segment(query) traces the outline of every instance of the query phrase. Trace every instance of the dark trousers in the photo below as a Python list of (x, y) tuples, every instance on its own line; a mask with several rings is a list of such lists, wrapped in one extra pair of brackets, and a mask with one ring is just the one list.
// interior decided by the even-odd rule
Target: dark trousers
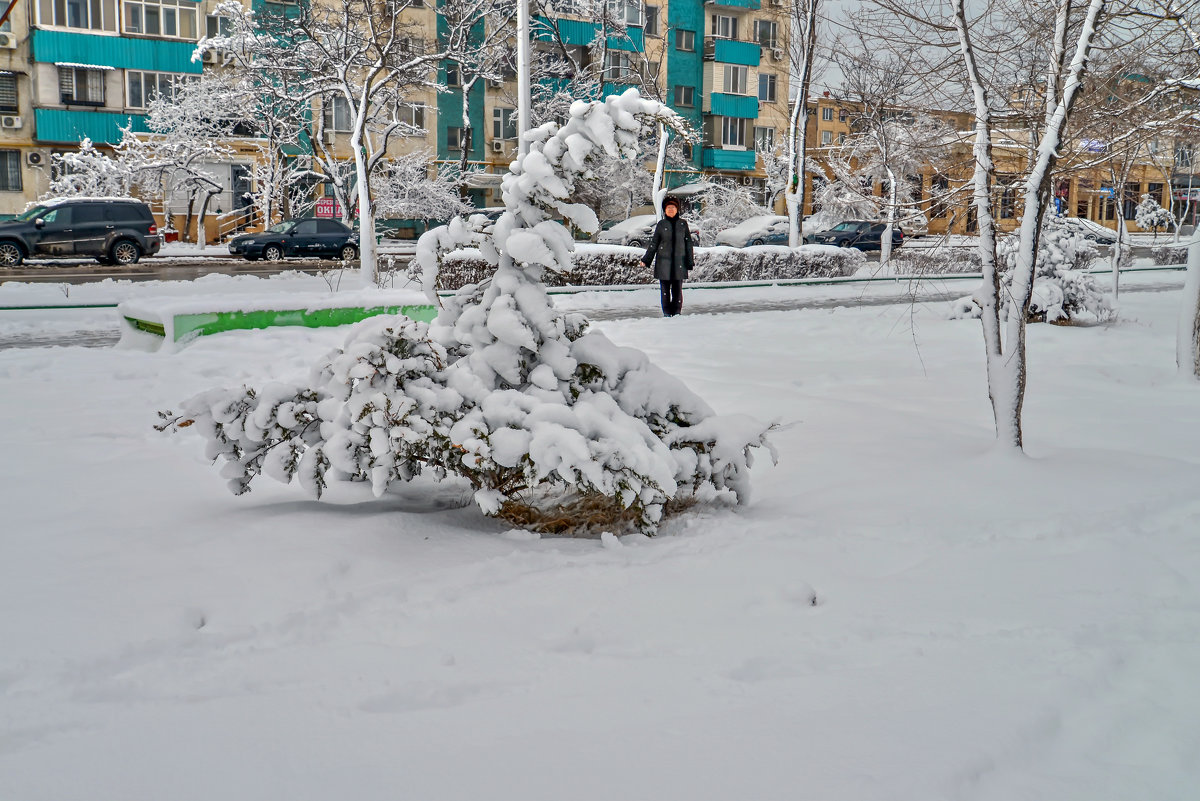
[(683, 306), (682, 289), (683, 280), (660, 280), (661, 305), (664, 316), (672, 316), (680, 314)]

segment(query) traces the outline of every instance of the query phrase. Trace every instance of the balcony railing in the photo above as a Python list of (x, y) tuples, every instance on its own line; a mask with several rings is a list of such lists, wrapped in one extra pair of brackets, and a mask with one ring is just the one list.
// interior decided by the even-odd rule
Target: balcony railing
[(705, 36), (703, 55), (705, 60), (751, 66), (757, 66), (761, 59), (761, 48), (757, 42), (740, 40), (714, 36)]

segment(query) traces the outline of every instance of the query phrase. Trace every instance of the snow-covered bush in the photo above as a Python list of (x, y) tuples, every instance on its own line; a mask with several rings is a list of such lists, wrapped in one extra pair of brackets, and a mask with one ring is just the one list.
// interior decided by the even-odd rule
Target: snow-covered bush
[(1141, 194), (1141, 201), (1135, 210), (1135, 222), (1142, 230), (1152, 230), (1156, 238), (1158, 228), (1165, 228), (1173, 222), (1173, 218), (1170, 212), (1161, 206), (1157, 200), (1148, 194)]
[[(1105, 321), (1113, 317), (1116, 311), (1110, 296), (1100, 291), (1093, 277), (1087, 271), (1098, 255), (1094, 243), (1051, 221), (1042, 230), (1037, 253), (1031, 302), (1027, 317), (1027, 322), (1049, 322), (1062, 324)], [(1001, 297), (1006, 300), (1000, 315), (1006, 320), (1010, 311), (1011, 287), (1018, 246), (1018, 237), (1010, 236), (998, 242), (997, 251), (998, 263), (1001, 268)], [(955, 302), (951, 317), (979, 317), (979, 306), (968, 297)]]
[(914, 248), (904, 247), (892, 256), (893, 271), (898, 275), (927, 276), (979, 272), (980, 264), (977, 248)]
[(864, 254), (856, 249), (816, 245), (806, 245), (795, 249), (779, 246), (766, 246), (737, 249), (731, 248), (713, 248), (696, 255), (696, 268), (688, 278), (693, 281), (738, 281), (836, 277), (852, 275), (867, 263)]
[(529, 133), (530, 151), (516, 161), (501, 184), (507, 210), (483, 239), (461, 220), (427, 233), (418, 241), (418, 260), (426, 269), (423, 284), (431, 294), (440, 256), (473, 243), (495, 268), (490, 280), (460, 289), (429, 326), (400, 317), (368, 321), (356, 328), (344, 347), (319, 363), (309, 384), (212, 391), (186, 401), (182, 415), (166, 413), (163, 428), (189, 426), (206, 435), (210, 455), (223, 461), (234, 492), (244, 492), (261, 472), (287, 482), (297, 476), (303, 486), (318, 497), (330, 479), (369, 480), (376, 495), (421, 473), (462, 478), (472, 486), (474, 500), (484, 512), (538, 530), (571, 531), (627, 525), (653, 533), (665, 513), (698, 500), (746, 497), (753, 448), (766, 446), (770, 426), (742, 417), (718, 417), (701, 399), (635, 349), (616, 346), (579, 315), (557, 312), (547, 294), (542, 275), (570, 270), (573, 242), (561, 219), (587, 231), (599, 228), (594, 212), (571, 201), (575, 181), (592, 179), (592, 165), (605, 158), (636, 158), (639, 139), (657, 123), (682, 131), (683, 123), (670, 109), (631, 90), (600, 102), (576, 102), (565, 125), (549, 123)]
[[(865, 256), (859, 250), (824, 246), (804, 246), (794, 250), (784, 247), (767, 246), (738, 249), (725, 247), (696, 249), (695, 268), (689, 276), (689, 281), (734, 281), (832, 277), (851, 275), (866, 264)], [(652, 271), (641, 265), (642, 249), (622, 247), (587, 247), (571, 253), (571, 268), (566, 272), (545, 274), (544, 283), (548, 286), (606, 286), (647, 284), (655, 282)], [(436, 273), (436, 288), (441, 291), (458, 289), (469, 284), (482, 282), (496, 269), (476, 246), (444, 254)], [(415, 279), (421, 275), (421, 267), (414, 259), (409, 268), (409, 276)]]
[(1163, 246), (1154, 248), (1152, 251), (1153, 260), (1155, 265), (1185, 265), (1187, 261), (1187, 247), (1180, 247)]

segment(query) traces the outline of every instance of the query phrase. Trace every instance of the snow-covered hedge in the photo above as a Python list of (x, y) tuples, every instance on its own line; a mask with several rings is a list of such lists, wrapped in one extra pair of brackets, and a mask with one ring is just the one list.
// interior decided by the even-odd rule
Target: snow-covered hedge
[(976, 249), (958, 247), (942, 249), (930, 248), (902, 247), (899, 251), (893, 251), (892, 259), (893, 273), (899, 275), (924, 276), (980, 272), (981, 263)]
[[(1094, 243), (1051, 221), (1044, 227), (1039, 241), (1031, 302), (1027, 317), (1028, 322), (1049, 322), (1062, 324), (1105, 321), (1116, 315), (1111, 297), (1098, 288), (1094, 277), (1087, 272), (1098, 255)], [(1002, 318), (1007, 319), (1010, 312), (1011, 286), (1019, 239), (1014, 235), (1001, 240), (997, 247), (998, 262), (1001, 267), (1001, 296), (1005, 303), (1001, 311)], [(980, 309), (970, 296), (955, 301), (951, 317), (979, 317)]]
[(547, 294), (543, 276), (570, 272), (573, 241), (561, 219), (583, 230), (597, 230), (599, 221), (587, 206), (572, 202), (574, 183), (593, 179), (593, 166), (605, 159), (638, 157), (638, 146), (659, 124), (687, 137), (686, 125), (672, 110), (632, 89), (599, 102), (573, 104), (567, 124), (548, 123), (526, 135), (530, 151), (515, 162), (501, 183), (506, 209), (490, 233), (474, 230), (460, 220), (423, 234), (417, 245), (423, 286), (431, 298), (439, 263), (460, 248), (471, 247), (490, 267), (489, 280), (458, 290), (430, 325), (403, 318), (375, 318), (356, 327), (344, 347), (319, 362), (308, 382), (214, 390), (185, 401), (182, 414), (165, 413), (162, 428), (198, 430), (207, 438), (210, 457), (221, 460), (232, 490), (241, 494), (260, 473), (302, 486), (318, 497), (331, 479), (368, 481), (377, 495), (420, 474), (465, 480), (482, 512), (536, 530), (597, 533), (630, 525), (651, 534), (667, 513), (703, 499), (744, 500), (755, 448), (767, 447), (770, 426), (741, 416), (718, 416), (697, 396), (636, 349), (616, 346), (581, 315), (558, 312)]
[[(740, 248), (720, 247), (696, 249), (695, 254), (696, 267), (689, 276), (690, 281), (741, 281), (850, 276), (866, 263), (864, 253), (854, 249), (815, 245), (806, 245), (794, 250), (786, 247), (766, 246)], [(655, 281), (652, 271), (640, 265), (644, 249), (630, 247), (585, 245), (577, 248), (571, 255), (571, 267), (567, 272), (546, 274), (544, 281), (549, 286), (605, 286), (647, 284)], [(482, 281), (496, 269), (477, 248), (465, 248), (444, 254), (437, 272), (436, 289), (454, 290)], [(418, 278), (422, 267), (414, 260), (409, 269), (409, 277)]]
[(1161, 246), (1152, 249), (1153, 261), (1155, 265), (1185, 265), (1187, 261), (1187, 248), (1176, 246)]

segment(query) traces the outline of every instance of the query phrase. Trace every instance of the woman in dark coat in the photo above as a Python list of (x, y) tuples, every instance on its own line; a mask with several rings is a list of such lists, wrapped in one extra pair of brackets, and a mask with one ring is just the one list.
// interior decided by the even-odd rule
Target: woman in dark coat
[(663, 204), (663, 218), (657, 223), (642, 261), (643, 266), (648, 267), (653, 261), (655, 276), (660, 282), (661, 304), (664, 316), (668, 317), (680, 314), (682, 310), (682, 285), (693, 265), (693, 247), (688, 224), (679, 214), (680, 204), (675, 198), (666, 198)]

